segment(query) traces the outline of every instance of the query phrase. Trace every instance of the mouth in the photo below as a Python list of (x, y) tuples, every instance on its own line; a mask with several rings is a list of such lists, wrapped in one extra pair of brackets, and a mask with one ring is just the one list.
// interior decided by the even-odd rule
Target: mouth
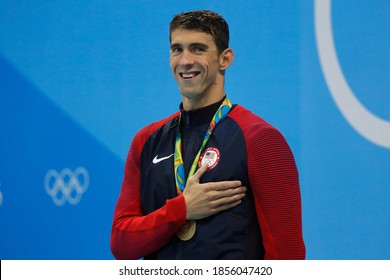
[(190, 72), (185, 72), (179, 73), (180, 77), (184, 80), (190, 80), (194, 78), (200, 74), (200, 72), (198, 71), (194, 71)]

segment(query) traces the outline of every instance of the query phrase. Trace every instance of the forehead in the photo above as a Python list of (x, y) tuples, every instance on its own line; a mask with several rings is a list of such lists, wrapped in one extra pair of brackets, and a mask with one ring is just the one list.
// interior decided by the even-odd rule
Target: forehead
[(171, 34), (171, 44), (174, 45), (172, 44), (188, 45), (196, 43), (202, 43), (207, 45), (211, 47), (211, 46), (215, 46), (216, 47), (213, 37), (209, 34), (201, 31), (179, 28), (174, 30), (173, 30)]

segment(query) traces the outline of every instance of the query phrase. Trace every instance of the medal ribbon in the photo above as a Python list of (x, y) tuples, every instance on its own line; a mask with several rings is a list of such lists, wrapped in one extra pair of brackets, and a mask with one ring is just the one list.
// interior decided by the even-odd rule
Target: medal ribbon
[[(195, 172), (199, 158), (209, 139), (213, 131), (216, 126), (229, 112), (232, 107), (232, 105), (227, 96), (226, 96), (224, 100), (214, 115), (206, 132), (201, 146), (192, 164), (191, 168), (187, 177), (191, 177)], [(180, 131), (180, 121), (181, 117), (180, 115), (178, 131), (176, 136), (174, 158), (174, 165), (175, 177), (177, 193), (181, 194), (184, 190), (186, 183), (184, 164), (182, 156), (182, 139)]]

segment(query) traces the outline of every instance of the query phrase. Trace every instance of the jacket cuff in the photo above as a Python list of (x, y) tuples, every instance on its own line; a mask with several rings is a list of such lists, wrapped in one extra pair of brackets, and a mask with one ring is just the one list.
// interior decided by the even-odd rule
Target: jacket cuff
[(172, 199), (170, 199), (166, 201), (167, 212), (166, 212), (168, 220), (177, 224), (181, 225), (186, 223), (186, 207), (184, 198), (183, 194), (178, 196)]

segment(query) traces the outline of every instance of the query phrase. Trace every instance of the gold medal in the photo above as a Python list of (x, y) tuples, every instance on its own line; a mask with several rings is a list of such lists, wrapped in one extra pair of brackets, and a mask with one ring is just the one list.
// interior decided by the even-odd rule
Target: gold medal
[(195, 220), (188, 220), (187, 219), (186, 224), (185, 223), (182, 227), (176, 234), (180, 240), (184, 241), (188, 241), (189, 240), (194, 236), (196, 229), (196, 224)]

